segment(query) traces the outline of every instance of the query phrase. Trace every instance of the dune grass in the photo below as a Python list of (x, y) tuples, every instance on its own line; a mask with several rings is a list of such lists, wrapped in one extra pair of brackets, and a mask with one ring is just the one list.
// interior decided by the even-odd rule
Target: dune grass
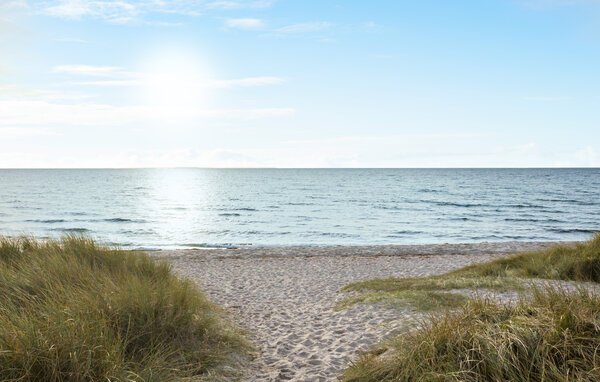
[[(342, 301), (340, 306), (347, 306), (356, 302), (385, 301), (397, 303), (404, 301), (409, 304), (426, 306), (430, 310), (435, 307), (435, 293), (445, 293), (447, 298), (438, 307), (443, 308), (457, 307), (462, 304), (456, 293), (447, 292), (454, 289), (523, 290), (527, 279), (535, 278), (544, 279), (600, 282), (600, 234), (589, 241), (572, 246), (556, 246), (542, 250), (524, 253), (509, 257), (465, 267), (445, 274), (418, 278), (397, 278), (377, 279), (358, 282), (347, 285), (341, 290), (363, 292), (362, 296), (354, 296)], [(406, 299), (406, 295), (414, 297)]]
[(548, 287), (547, 289), (535, 289), (531, 298), (523, 298), (515, 305), (501, 305), (482, 299), (473, 299), (456, 312), (447, 312), (423, 322), (415, 329), (400, 335), (390, 341), (381, 348), (362, 355), (343, 375), (342, 380), (348, 382), (403, 381), (461, 381), (465, 382), (506, 381), (600, 381), (600, 297), (585, 290), (567, 292)]
[(408, 305), (414, 307), (420, 311), (425, 312), (433, 311), (443, 309), (450, 309), (465, 303), (469, 298), (462, 294), (446, 292), (426, 290), (422, 291), (410, 290), (400, 290), (402, 291), (384, 292), (375, 292), (365, 293), (343, 299), (336, 305), (336, 310), (340, 310), (348, 308), (356, 304), (363, 303), (385, 303), (389, 305), (402, 307)]
[(155, 262), (146, 255), (105, 248), (84, 237), (67, 236), (58, 241), (39, 241), (29, 238), (0, 238), (0, 381), (154, 381), (215, 380), (235, 372), (234, 364), (241, 360), (248, 346), (241, 333), (224, 320), (222, 313), (190, 282), (176, 278), (166, 263)]
[[(461, 381), (465, 382), (504, 381), (600, 381), (600, 297), (596, 293), (582, 287), (573, 292), (547, 284), (542, 289), (528, 282), (529, 293), (523, 294), (515, 304), (499, 304), (483, 298), (467, 298), (465, 302), (446, 298), (442, 304), (431, 298), (433, 293), (448, 293), (454, 289), (469, 289), (522, 290), (529, 280), (535, 279), (600, 282), (600, 235), (589, 241), (573, 246), (557, 246), (549, 249), (521, 254), (485, 263), (470, 266), (438, 276), (402, 279), (395, 278), (371, 280), (348, 285), (343, 289), (365, 292), (347, 299), (348, 304), (358, 302), (403, 300), (417, 306), (421, 304), (435, 310), (436, 303), (442, 309), (420, 321), (416, 327), (389, 340), (379, 348), (364, 354), (344, 372), (342, 380), (348, 382), (402, 381)], [(417, 294), (417, 298), (405, 297)]]

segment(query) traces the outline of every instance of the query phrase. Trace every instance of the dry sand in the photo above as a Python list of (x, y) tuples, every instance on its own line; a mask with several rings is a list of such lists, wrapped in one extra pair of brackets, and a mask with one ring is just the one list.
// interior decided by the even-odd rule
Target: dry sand
[(485, 261), (519, 251), (541, 248), (553, 243), (525, 242), (498, 243), (422, 245), (335, 247), (299, 247), (155, 251), (152, 255), (168, 259), (177, 273), (196, 281), (211, 298), (230, 312), (234, 321), (247, 330), (259, 351), (243, 378), (244, 381), (333, 381), (361, 350), (367, 349), (394, 331), (409, 327), (418, 314), (409, 308), (394, 308), (384, 305), (365, 304), (342, 310), (335, 310), (336, 302), (348, 295), (337, 291), (350, 282), (381, 277), (416, 277), (442, 273), (471, 264)]

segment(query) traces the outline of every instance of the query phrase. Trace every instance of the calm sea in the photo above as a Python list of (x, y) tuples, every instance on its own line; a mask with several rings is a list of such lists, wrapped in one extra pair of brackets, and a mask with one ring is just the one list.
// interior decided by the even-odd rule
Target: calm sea
[(0, 170), (0, 235), (28, 234), (40, 237), (58, 237), (65, 232), (89, 234), (108, 244), (131, 248), (173, 248), (254, 245), (336, 245), (438, 243), (527, 240), (583, 240), (591, 237), (594, 231), (600, 230), (600, 169), (126, 169), (122, 170)]

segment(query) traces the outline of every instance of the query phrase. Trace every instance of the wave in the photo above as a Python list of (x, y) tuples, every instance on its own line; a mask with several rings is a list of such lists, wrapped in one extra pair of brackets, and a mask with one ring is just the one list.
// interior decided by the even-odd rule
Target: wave
[(600, 229), (583, 229), (575, 228), (571, 229), (555, 228), (546, 228), (546, 231), (557, 233), (587, 233), (591, 234), (600, 233)]
[(525, 222), (536, 222), (555, 223), (559, 223), (563, 222), (562, 220), (554, 219), (547, 219), (539, 218), (541, 219), (531, 218), (505, 218), (504, 221)]
[(237, 213), (220, 213), (219, 216), (229, 217), (236, 216), (241, 216), (241, 214)]
[(568, 203), (585, 206), (589, 206), (598, 205), (599, 203), (590, 202), (588, 201), (584, 201), (573, 199), (536, 199), (540, 201), (559, 202)]
[(505, 204), (507, 205), (503, 205), (500, 207), (519, 208), (525, 208), (544, 209), (548, 209), (548, 207), (543, 205), (531, 204)]
[(419, 231), (405, 230), (402, 230), (391, 233), (385, 237), (391, 238), (394, 238), (403, 237), (403, 235), (416, 235), (424, 233), (425, 232)]
[(56, 223), (63, 223), (67, 221), (63, 219), (30, 219), (24, 221), (28, 222), (45, 223), (49, 224)]
[(146, 223), (149, 221), (142, 219), (136, 219), (122, 218), (117, 217), (117, 218), (96, 219), (91, 219), (87, 221), (92, 222), (100, 222), (119, 223)]
[(466, 203), (454, 202), (438, 201), (424, 200), (420, 200), (422, 201), (420, 202), (433, 204), (441, 206), (465, 207), (469, 208), (472, 207), (485, 207), (488, 205), (477, 203)]
[(56, 228), (50, 229), (51, 231), (62, 232), (75, 233), (79, 233), (90, 232), (90, 230), (85, 228), (81, 228), (77, 227), (78, 228)]
[(101, 221), (110, 222), (133, 222), (134, 220), (126, 218), (106, 218), (108, 219), (104, 219)]

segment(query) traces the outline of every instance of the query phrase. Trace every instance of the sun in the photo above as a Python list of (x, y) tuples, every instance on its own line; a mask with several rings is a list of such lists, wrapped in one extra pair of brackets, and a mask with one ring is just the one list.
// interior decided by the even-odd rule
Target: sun
[(210, 99), (209, 95), (211, 79), (211, 73), (202, 57), (190, 49), (178, 48), (157, 48), (142, 61), (140, 73), (140, 95), (143, 102), (156, 110), (160, 110), (167, 113), (189, 114), (199, 109), (205, 108)]

